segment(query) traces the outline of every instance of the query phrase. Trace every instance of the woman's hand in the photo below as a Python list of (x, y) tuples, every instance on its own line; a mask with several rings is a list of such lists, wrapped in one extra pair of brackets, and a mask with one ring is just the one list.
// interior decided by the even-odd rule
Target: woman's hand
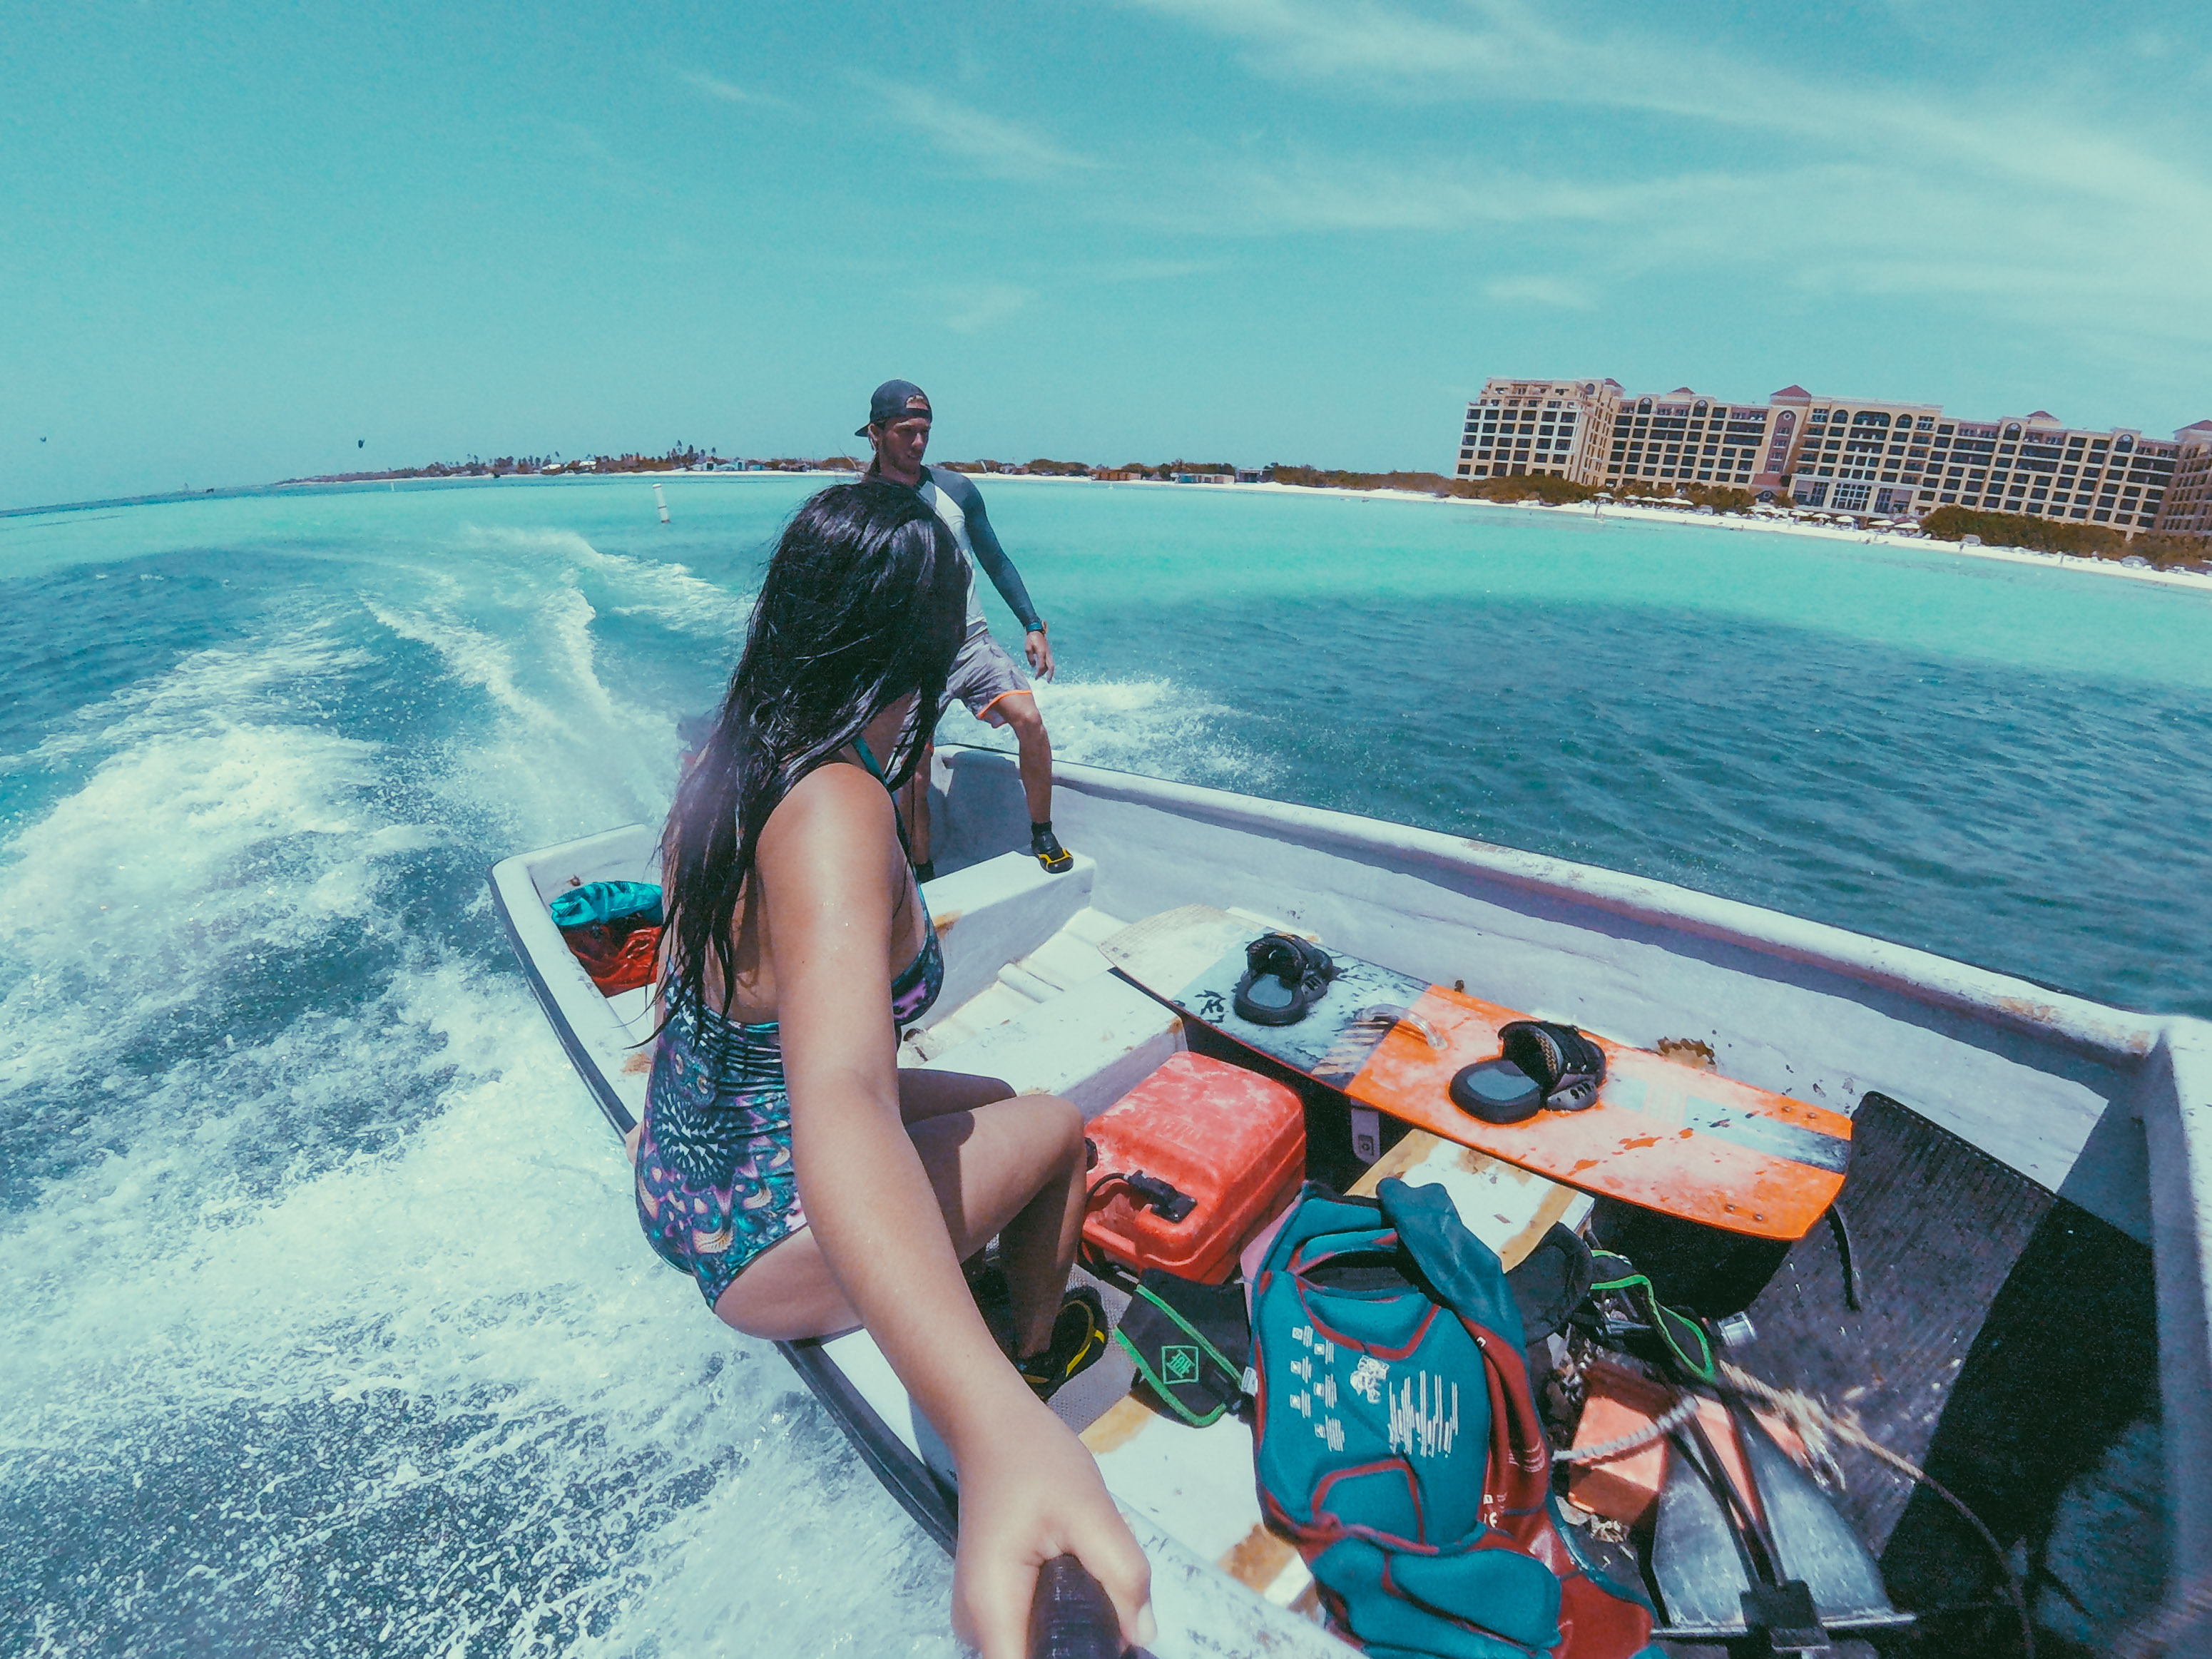
[(1107, 1591), (1116, 1608), (1125, 1644), (1142, 1647), (1158, 1638), (1149, 1595), (1149, 1564), (1109, 1498), (1092, 1455), (1047, 1407), (1035, 1400), (983, 1423), (952, 1448), (959, 1469), (961, 1522), (952, 1593), (954, 1630), (989, 1659), (1025, 1659), (1028, 1620), (1040, 1565), (1058, 1554), (1074, 1554)]

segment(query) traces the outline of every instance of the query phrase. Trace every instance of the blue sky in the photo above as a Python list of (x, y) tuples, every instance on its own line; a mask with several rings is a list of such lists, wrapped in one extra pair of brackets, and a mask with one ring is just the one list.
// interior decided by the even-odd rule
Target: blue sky
[(1460, 405), (1488, 374), (1613, 374), (1630, 386), (1760, 398), (1783, 384), (2164, 430), (2212, 414), (2212, 38), (2175, 9), (1911, 1), (1813, 7), (1391, 0), (1157, 0), (1073, 7), (27, 5), (17, 0), (0, 54), (0, 507), (210, 485), (459, 455), (664, 447), (679, 440), (753, 454), (836, 453), (886, 375), (918, 380), (937, 402), (939, 457), (1165, 458), (1448, 468)]

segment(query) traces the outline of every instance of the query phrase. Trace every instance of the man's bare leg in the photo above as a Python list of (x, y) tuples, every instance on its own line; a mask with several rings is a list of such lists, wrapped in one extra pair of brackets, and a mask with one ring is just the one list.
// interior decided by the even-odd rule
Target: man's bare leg
[(1032, 851), (1048, 872), (1059, 874), (1073, 863), (1052, 831), (1053, 757), (1049, 738), (1032, 694), (1011, 693), (992, 705), (988, 713), (992, 723), (1009, 726), (1017, 738), (1018, 769), (1032, 825)]
[(1048, 734), (1032, 696), (1018, 696), (1007, 697), (1000, 706), (1018, 742), (1019, 772), (1031, 821), (1049, 823), (1052, 811), (1053, 757)]

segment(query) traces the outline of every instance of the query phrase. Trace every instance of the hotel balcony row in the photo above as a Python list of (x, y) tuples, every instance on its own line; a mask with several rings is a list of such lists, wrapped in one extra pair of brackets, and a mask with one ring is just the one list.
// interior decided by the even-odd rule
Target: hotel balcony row
[(1466, 410), (1455, 473), (1468, 479), (1545, 474), (1631, 495), (1696, 484), (1788, 494), (1801, 507), (1855, 514), (1915, 517), (1947, 504), (2104, 524), (2129, 532), (2157, 528), (2212, 534), (2212, 421), (2180, 429), (2170, 442), (2126, 428), (2097, 431), (2068, 427), (2046, 412), (1972, 424), (1946, 417), (1940, 405), (1817, 398), (1793, 385), (1759, 404), (1720, 401), (1687, 389), (1629, 397), (1613, 380), (1527, 380), (1492, 378)]

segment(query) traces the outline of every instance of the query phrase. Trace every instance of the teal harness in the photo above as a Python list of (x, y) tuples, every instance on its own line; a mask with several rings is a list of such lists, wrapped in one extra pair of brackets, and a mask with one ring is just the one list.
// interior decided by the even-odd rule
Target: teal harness
[(1335, 1625), (1380, 1659), (1525, 1659), (1536, 1654), (1610, 1659), (1647, 1652), (1651, 1609), (1640, 1595), (1594, 1577), (1576, 1558), (1551, 1511), (1549, 1449), (1528, 1389), (1519, 1312), (1497, 1255), (1463, 1226), (1443, 1188), (1384, 1181), (1379, 1202), (1341, 1198), (1311, 1185), (1273, 1242), (1253, 1285), (1259, 1494), (1268, 1522), (1305, 1555)]

